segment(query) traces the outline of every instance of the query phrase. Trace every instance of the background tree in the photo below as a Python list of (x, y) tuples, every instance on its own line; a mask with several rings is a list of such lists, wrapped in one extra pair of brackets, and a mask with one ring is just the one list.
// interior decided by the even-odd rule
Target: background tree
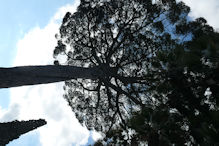
[[(183, 118), (184, 126), (189, 134), (193, 138), (190, 142), (194, 145), (218, 145), (219, 143), (217, 138), (219, 129), (218, 120), (219, 111), (218, 113), (218, 63), (218, 59), (219, 43), (218, 45), (219, 33), (214, 33), (208, 30), (207, 32), (202, 32), (195, 38), (190, 42), (183, 47), (185, 48), (179, 47), (175, 48), (174, 50), (168, 53), (164, 53), (167, 59), (163, 60), (163, 59), (159, 58), (160, 61), (164, 61), (167, 65), (165, 83), (160, 86), (169, 88), (162, 88), (160, 94), (164, 94), (167, 98), (166, 105), (172, 109), (176, 109), (177, 113)], [(202, 26), (205, 31), (208, 27), (205, 21)], [(198, 21), (202, 21), (203, 19)]]
[[(158, 0), (154, 1), (150, 0), (111, 0), (107, 1), (91, 0), (81, 0), (81, 3), (76, 13), (72, 14), (68, 12), (64, 17), (60, 32), (57, 36), (58, 44), (54, 51), (54, 58), (58, 57), (62, 55), (66, 56), (66, 60), (65, 64), (72, 66), (85, 67), (100, 67), (102, 73), (99, 78), (94, 80), (88, 79), (80, 79), (67, 81), (64, 88), (67, 92), (64, 96), (75, 113), (80, 122), (84, 124), (89, 128), (104, 132), (107, 138), (112, 136), (116, 136), (115, 132), (120, 134), (116, 139), (105, 139), (108, 142), (119, 143), (146, 142), (150, 145), (157, 145), (160, 143), (168, 145), (173, 144), (184, 145), (190, 143), (194, 144), (204, 142), (206, 138), (202, 136), (201, 139), (188, 129), (196, 124), (188, 124), (195, 113), (195, 108), (200, 108), (203, 112), (206, 105), (196, 101), (196, 97), (190, 92), (199, 92), (198, 84), (194, 85), (198, 90), (191, 91), (186, 88), (188, 78), (183, 78), (185, 70), (190, 66), (202, 65), (199, 59), (195, 53), (189, 46), (193, 44), (198, 44), (198, 40), (203, 36), (209, 35), (214, 30), (206, 24), (206, 20), (202, 18), (192, 21), (187, 20), (190, 9), (182, 2)], [(203, 97), (207, 87), (205, 86), (200, 93), (195, 93)], [(185, 110), (190, 103), (191, 109)], [(180, 83), (185, 80), (185, 84)], [(193, 78), (197, 79), (196, 74)]]
[[(218, 110), (218, 62), (219, 42), (218, 44), (219, 34), (211, 31), (212, 29), (206, 24), (205, 20), (201, 18), (196, 21), (200, 23), (193, 22), (194, 28), (200, 27), (199, 34), (190, 41), (177, 46), (173, 49), (168, 51), (161, 50), (157, 52), (152, 64), (156, 70), (152, 72), (151, 76), (152, 78), (157, 77), (152, 82), (148, 90), (156, 99), (160, 99), (160, 104), (151, 108), (146, 108), (139, 112), (135, 112), (128, 120), (128, 127), (135, 131), (132, 136), (131, 143), (148, 142), (148, 145), (169, 145), (173, 144), (180, 145), (219, 145), (218, 136), (219, 127), (218, 120), (219, 113)], [(97, 142), (96, 144), (107, 142), (113, 144), (118, 143), (123, 144), (126, 142), (122, 136), (122, 131), (120, 126), (118, 129), (112, 129), (107, 137), (103, 140)]]
[(4, 123), (0, 123), (0, 145), (3, 146), (7, 144), (11, 141), (18, 138), (23, 134), (33, 130), (46, 124), (46, 121), (42, 119), (40, 119), (38, 120), (21, 121), (19, 121), (15, 120), (15, 121)]

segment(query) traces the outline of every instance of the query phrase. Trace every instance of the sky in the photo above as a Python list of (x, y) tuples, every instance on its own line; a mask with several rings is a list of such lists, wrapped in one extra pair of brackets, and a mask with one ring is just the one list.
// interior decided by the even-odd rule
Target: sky
[[(67, 11), (74, 12), (79, 4), (79, 0), (1, 0), (0, 5), (0, 67), (8, 67), (20, 65), (41, 65), (52, 64), (53, 61), (52, 54), (57, 42), (54, 36), (58, 31), (62, 18)], [(16, 119), (21, 120), (26, 120), (44, 118), (48, 123), (44, 126), (21, 136), (20, 138), (9, 143), (8, 146), (81, 146), (91, 142), (99, 137), (97, 133), (89, 131), (86, 128), (79, 124), (70, 108), (67, 104), (63, 97), (63, 82), (59, 83), (56, 83), (44, 85), (39, 85), (13, 88), (9, 89), (0, 89), (0, 122), (8, 122)], [(194, 19), (198, 17), (203, 17), (207, 19), (209, 24), (213, 26), (215, 29), (219, 28), (219, 0), (183, 0), (186, 4), (190, 6), (192, 11), (189, 16)]]

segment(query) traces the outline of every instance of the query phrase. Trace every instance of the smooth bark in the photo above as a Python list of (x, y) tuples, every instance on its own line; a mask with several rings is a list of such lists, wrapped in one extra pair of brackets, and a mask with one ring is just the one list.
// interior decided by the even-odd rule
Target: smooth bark
[(87, 79), (99, 79), (97, 78), (101, 75), (101, 71), (98, 67), (88, 68), (79, 67), (71, 66), (51, 65), (46, 65), (44, 66), (23, 66), (8, 68), (0, 68), (0, 88), (7, 88), (21, 86), (28, 85), (43, 84), (57, 82), (80, 78)]

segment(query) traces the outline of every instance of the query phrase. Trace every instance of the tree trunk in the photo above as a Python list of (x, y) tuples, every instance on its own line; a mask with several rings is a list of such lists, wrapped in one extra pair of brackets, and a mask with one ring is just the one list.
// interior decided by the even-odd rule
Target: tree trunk
[(11, 141), (20, 137), (21, 135), (33, 130), (46, 124), (47, 122), (45, 120), (41, 119), (37, 120), (21, 121), (15, 121), (4, 123), (0, 123), (0, 146), (4, 146), (10, 142)]
[(43, 84), (56, 82), (63, 81), (80, 78), (87, 79), (98, 79), (98, 78), (102, 73), (102, 72), (99, 67), (87, 68), (71, 66), (51, 65), (46, 65), (44, 66), (24, 66), (8, 68), (0, 68), (0, 88), (7, 88), (21, 86), (28, 85)]

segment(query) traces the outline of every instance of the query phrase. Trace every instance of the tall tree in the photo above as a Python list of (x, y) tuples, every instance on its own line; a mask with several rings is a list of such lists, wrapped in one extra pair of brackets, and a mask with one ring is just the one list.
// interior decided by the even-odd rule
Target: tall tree
[(41, 119), (37, 120), (21, 121), (15, 121), (4, 123), (0, 123), (0, 146), (8, 144), (9, 142), (20, 137), (23, 134), (33, 130), (46, 124), (46, 121)]
[[(188, 20), (189, 7), (182, 2), (177, 2), (174, 0), (125, 0), (110, 0), (106, 1), (92, 0), (81, 0), (81, 3), (75, 14), (67, 13), (64, 17), (60, 32), (57, 36), (58, 44), (54, 51), (54, 57), (62, 55), (67, 56), (66, 64), (71, 66), (86, 67), (100, 67), (103, 73), (96, 79), (79, 79), (67, 81), (65, 85), (66, 94), (64, 96), (75, 113), (80, 122), (84, 124), (89, 128), (104, 132), (107, 138), (111, 132), (119, 127), (119, 134), (118, 140), (113, 143), (120, 143), (121, 138), (125, 144), (142, 140), (152, 145), (156, 145), (160, 141), (164, 141), (168, 144), (176, 144), (177, 140), (182, 144), (190, 143), (194, 141), (198, 142), (194, 133), (187, 132), (186, 119), (184, 113), (170, 104), (171, 102), (181, 104), (181, 96), (189, 98), (187, 92), (183, 87), (183, 94), (178, 97), (170, 98), (169, 94), (179, 90), (181, 78), (178, 79), (184, 70), (179, 66), (169, 67), (170, 61), (176, 61), (163, 54), (174, 54), (181, 50), (187, 51), (190, 41), (198, 40), (204, 34), (210, 34), (213, 30), (202, 17), (192, 22)], [(147, 124), (147, 127), (136, 127), (140, 129), (145, 128), (149, 130), (143, 139), (139, 139), (142, 135), (137, 137), (135, 141), (131, 136), (130, 128), (138, 132), (131, 121), (137, 122), (135, 116), (142, 117), (141, 113), (146, 115), (140, 120), (140, 124)], [(174, 126), (178, 131), (169, 129), (164, 127), (164, 120), (172, 121), (168, 127)], [(178, 84), (179, 89), (175, 90), (175, 84)], [(188, 104), (194, 104), (189, 99)], [(157, 119), (157, 123), (150, 118)], [(174, 139), (170, 135), (179, 137)], [(197, 64), (191, 61), (190, 64)], [(114, 68), (114, 70), (109, 70), (109, 68)], [(176, 114), (175, 110), (181, 114)], [(113, 139), (108, 139), (107, 143)], [(172, 90), (163, 90), (168, 88)], [(180, 75), (177, 74), (179, 69)], [(170, 83), (166, 84), (167, 80)], [(190, 58), (194, 56), (187, 56)], [(175, 75), (177, 79), (173, 78)], [(163, 116), (163, 119), (159, 119)]]
[[(211, 121), (211, 117), (217, 117), (218, 102), (217, 83), (218, 77), (213, 74), (218, 72), (217, 53), (218, 46), (216, 42), (217, 35), (211, 36), (213, 29), (207, 25), (205, 20), (201, 18), (194, 21), (189, 21), (187, 17), (189, 9), (184, 3), (173, 0), (128, 0), (124, 1), (120, 0), (110, 0), (106, 1), (92, 0), (82, 0), (77, 12), (73, 14), (67, 13), (60, 28), (60, 34), (57, 36), (58, 40), (58, 44), (54, 51), (54, 57), (61, 55), (67, 55), (67, 66), (48, 66), (8, 68), (1, 68), (0, 75), (2, 81), (0, 87), (11, 87), (25, 85), (39, 84), (74, 79), (66, 82), (65, 90), (67, 91), (65, 97), (76, 114), (80, 122), (84, 124), (89, 128), (93, 128), (106, 134), (106, 142), (121, 143), (125, 144), (145, 142), (150, 145), (159, 145), (163, 144), (167, 145), (176, 144), (180, 145), (193, 144), (211, 144), (218, 141), (216, 137), (218, 132), (217, 118)], [(119, 135), (113, 139), (110, 138), (110, 133), (116, 130), (117, 127)], [(211, 48), (206, 50), (198, 51), (202, 47)], [(196, 45), (205, 42), (205, 46)], [(210, 51), (210, 55), (213, 59), (207, 57)], [(58, 65), (58, 60), (54, 62)], [(13, 76), (13, 81), (9, 78)], [(210, 36), (211, 40), (206, 39)], [(207, 43), (201, 39), (207, 40)], [(167, 128), (164, 124), (168, 124)]]
[[(8, 68), (0, 68), (0, 88), (7, 88), (20, 86), (29, 85), (43, 84), (57, 82), (80, 78), (89, 79), (98, 79), (103, 73), (103, 71), (98, 67), (87, 68), (72, 66), (47, 65), (43, 66), (23, 66)], [(114, 68), (108, 68), (108, 70), (114, 70)]]

